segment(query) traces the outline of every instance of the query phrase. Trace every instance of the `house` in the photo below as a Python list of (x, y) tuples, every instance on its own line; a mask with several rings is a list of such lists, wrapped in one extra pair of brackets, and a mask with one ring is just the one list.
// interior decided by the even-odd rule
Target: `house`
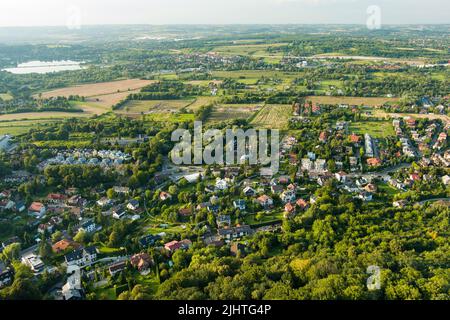
[(242, 226), (238, 226), (231, 228), (218, 229), (218, 234), (221, 239), (229, 240), (239, 238), (253, 234), (253, 230), (248, 225), (244, 225)]
[(82, 289), (81, 276), (80, 272), (76, 271), (75, 273), (69, 276), (67, 281), (65, 285), (62, 287), (62, 291), (63, 299), (68, 301), (75, 300), (82, 300), (83, 298), (84, 293)]
[(138, 209), (139, 207), (139, 201), (135, 200), (134, 198), (133, 200), (129, 201), (128, 205), (127, 203), (127, 208), (132, 211), (134, 211)]
[(446, 175), (442, 177), (442, 183), (447, 186), (448, 185), (450, 184), (450, 176), (448, 175)]
[(226, 190), (228, 188), (228, 184), (226, 180), (224, 179), (217, 178), (216, 182), (215, 187), (217, 190)]
[(81, 223), (80, 228), (79, 226), (78, 231), (83, 231), (87, 233), (91, 233), (95, 231), (97, 227), (95, 223), (92, 219), (89, 219)]
[(13, 209), (17, 212), (21, 213), (21, 212), (25, 211), (26, 207), (24, 202), (22, 201), (18, 201), (17, 203), (16, 201), (15, 207)]
[(15, 202), (7, 199), (3, 200), (0, 200), (0, 209), (5, 210), (9, 210), (14, 208), (15, 206)]
[(189, 207), (185, 208), (180, 208), (178, 211), (179, 215), (184, 216), (188, 216), (192, 215), (192, 207)]
[(370, 183), (368, 184), (364, 187), (364, 190), (369, 193), (375, 193), (377, 190), (377, 186), (371, 183)]
[(282, 185), (272, 185), (271, 188), (272, 193), (275, 194), (279, 194), (283, 192), (284, 188)]
[(328, 132), (322, 131), (319, 136), (319, 141), (323, 143), (326, 142), (328, 136), (327, 133)]
[(46, 232), (50, 234), (54, 232), (53, 231), (54, 226), (52, 224), (48, 223), (44, 224), (40, 224), (38, 227), (38, 233), (43, 234), (47, 233)]
[(308, 202), (302, 199), (298, 199), (296, 202), (296, 205), (302, 210), (306, 210), (309, 206)]
[(113, 203), (114, 202), (110, 199), (106, 197), (103, 197), (96, 202), (98, 206), (102, 207), (106, 207), (112, 205)]
[(344, 183), (346, 182), (348, 174), (343, 171), (341, 171), (336, 173), (335, 172), (335, 176), (338, 181)]
[(151, 258), (149, 254), (145, 253), (134, 254), (130, 259), (130, 264), (135, 268), (137, 268), (139, 272), (144, 272), (148, 270), (154, 263), (153, 259)]
[(381, 161), (379, 158), (371, 158), (367, 159), (367, 163), (370, 167), (371, 166), (375, 167), (381, 165), (382, 162)]
[(131, 188), (127, 187), (114, 186), (113, 189), (116, 194), (120, 194), (127, 195), (130, 193), (130, 189)]
[(170, 200), (172, 197), (169, 193), (162, 191), (159, 196), (160, 200), (163, 201)]
[(246, 204), (245, 200), (240, 199), (238, 200), (233, 201), (233, 204), (234, 208), (241, 210), (239, 211), (244, 211), (246, 208)]
[(235, 257), (241, 257), (245, 256), (246, 252), (246, 246), (243, 244), (237, 242), (233, 242), (230, 247), (230, 254)]
[(355, 134), (351, 134), (350, 137), (350, 142), (355, 144), (359, 144), (360, 140), (360, 136), (359, 136)]
[(187, 249), (191, 247), (192, 246), (192, 242), (190, 240), (186, 239), (183, 240), (179, 241), (177, 241), (175, 240), (165, 244), (164, 247), (167, 250), (171, 252), (173, 252), (179, 249)]
[(41, 272), (44, 268), (45, 266), (43, 262), (39, 256), (34, 254), (35, 253), (31, 253), (27, 255), (22, 257), (22, 263), (26, 265), (31, 268), (32, 271), (36, 273)]
[(219, 205), (215, 204), (213, 204), (215, 205), (211, 204), (207, 206), (207, 210), (210, 212), (215, 214), (219, 212), (220, 208)]
[(1, 261), (0, 263), (0, 289), (4, 288), (4, 287), (8, 286), (12, 283), (14, 274), (12, 270), (9, 268), (5, 268), (4, 264)]
[(125, 270), (126, 266), (126, 261), (120, 261), (114, 263), (108, 267), (108, 270), (111, 276), (113, 276)]
[(139, 243), (142, 247), (146, 248), (152, 246), (158, 241), (162, 238), (161, 237), (157, 235), (148, 235), (139, 239)]
[(296, 210), (295, 205), (291, 204), (292, 203), (287, 203), (284, 208), (285, 214), (285, 218), (287, 218), (293, 215), (294, 213), (295, 215)]
[(373, 195), (372, 197), (372, 193), (368, 192), (363, 192), (359, 194), (358, 197), (364, 201), (369, 202), (367, 201), (372, 201)]
[(273, 206), (273, 199), (266, 195), (261, 195), (263, 196), (258, 197), (255, 201), (261, 205), (261, 206), (265, 208), (269, 208), (269, 207)]
[[(78, 206), (83, 207), (87, 204), (87, 200), (82, 198), (80, 195), (74, 195), (67, 199), (67, 205), (72, 206)], [(107, 205), (109, 205), (108, 201), (106, 204)]]
[(222, 228), (227, 226), (231, 226), (231, 219), (230, 215), (219, 215), (216, 219), (216, 221), (218, 228)]
[(47, 195), (47, 202), (53, 204), (58, 205), (63, 205), (67, 198), (66, 196), (62, 194), (51, 193)]
[(290, 190), (285, 190), (280, 196), (281, 200), (285, 203), (287, 203), (294, 202), (296, 199), (296, 193), (294, 191)]
[(243, 194), (248, 197), (252, 197), (256, 195), (256, 191), (252, 188), (249, 186), (248, 186), (243, 189)]
[(34, 202), (29, 206), (28, 211), (29, 215), (31, 215), (37, 218), (41, 218), (45, 215), (46, 209), (46, 208), (42, 203), (38, 202)]
[(397, 200), (399, 201), (394, 201), (393, 203), (393, 207), (399, 208), (403, 208), (409, 203), (405, 200)]
[(82, 249), (76, 250), (66, 255), (65, 256), (65, 263), (69, 266), (74, 266), (83, 267), (92, 264), (97, 258), (97, 250), (95, 246), (91, 246), (91, 247), (84, 248)]
[(288, 176), (281, 176), (278, 178), (278, 182), (279, 184), (283, 184), (285, 185), (289, 183), (290, 181), (290, 177)]
[(64, 252), (65, 251), (70, 248), (74, 248), (79, 246), (79, 244), (73, 241), (66, 239), (62, 239), (64, 240), (61, 240), (52, 245), (52, 251), (56, 253)]
[(125, 217), (126, 213), (126, 211), (123, 206), (124, 205), (119, 205), (112, 209), (112, 215), (115, 219), (119, 220)]
[(201, 203), (196, 206), (196, 210), (198, 211), (203, 209), (207, 209), (211, 204), (210, 202), (204, 202), (202, 203)]

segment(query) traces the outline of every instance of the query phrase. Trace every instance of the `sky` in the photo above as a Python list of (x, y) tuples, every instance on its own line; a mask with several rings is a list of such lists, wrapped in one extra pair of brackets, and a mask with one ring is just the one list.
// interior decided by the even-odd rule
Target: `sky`
[(450, 0), (444, 0), (0, 0), (0, 26), (64, 26), (76, 23), (88, 25), (117, 24), (274, 24), (365, 24), (370, 13), (366, 12), (370, 6), (378, 6), (382, 24), (450, 24)]

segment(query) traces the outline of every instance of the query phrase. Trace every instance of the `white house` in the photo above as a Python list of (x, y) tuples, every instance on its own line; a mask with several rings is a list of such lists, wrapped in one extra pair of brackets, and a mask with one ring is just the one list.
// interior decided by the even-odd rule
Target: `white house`
[(226, 190), (228, 188), (228, 184), (226, 180), (218, 178), (217, 178), (215, 186), (216, 189), (221, 190)]
[(73, 266), (75, 265), (79, 267), (83, 267), (91, 264), (96, 260), (97, 256), (97, 251), (96, 247), (93, 246), (82, 249), (76, 250), (70, 253), (65, 256), (65, 261), (68, 266)]
[(280, 196), (281, 200), (285, 203), (287, 203), (294, 202), (296, 199), (296, 195), (294, 191), (290, 190), (285, 190)]

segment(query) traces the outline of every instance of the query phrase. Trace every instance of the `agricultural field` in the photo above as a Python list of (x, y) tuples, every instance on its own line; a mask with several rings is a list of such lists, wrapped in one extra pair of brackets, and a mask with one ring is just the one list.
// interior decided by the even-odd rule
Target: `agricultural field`
[(262, 108), (257, 114), (251, 122), (252, 125), (258, 128), (281, 129), (287, 129), (288, 125), (288, 122), (291, 117), (292, 111), (292, 107), (289, 105), (275, 105), (269, 104)]
[(269, 48), (274, 48), (283, 46), (288, 43), (278, 43), (274, 44), (243, 44), (228, 46), (221, 46), (215, 48), (211, 51), (223, 55), (235, 56), (236, 55), (247, 56), (251, 56), (257, 58), (262, 58), (268, 63), (279, 63), (283, 57), (283, 52), (277, 52), (273, 53), (266, 50)]
[(375, 106), (380, 106), (388, 102), (394, 102), (398, 101), (398, 98), (378, 97), (359, 97), (337, 96), (310, 96), (306, 97), (307, 102), (308, 101), (319, 104), (331, 104), (329, 105), (338, 104), (358, 105)]
[(121, 92), (125, 92), (134, 90), (139, 89), (154, 82), (151, 80), (131, 79), (115, 81), (81, 85), (63, 88), (45, 92), (39, 95), (43, 98), (48, 98), (60, 96), (64, 96), (67, 97), (71, 95), (77, 95), (85, 97), (96, 97), (109, 94)]
[(31, 129), (40, 129), (55, 123), (55, 120), (25, 120), (21, 121), (0, 121), (0, 135), (8, 134), (17, 136), (26, 133)]
[(364, 121), (360, 122), (356, 122), (351, 124), (349, 130), (354, 133), (361, 135), (368, 134), (375, 138), (384, 138), (390, 136), (394, 136), (395, 132), (391, 122), (389, 121)]
[(208, 122), (217, 122), (230, 120), (241, 119), (248, 119), (262, 108), (262, 104), (222, 104), (216, 106), (208, 119)]
[(128, 101), (126, 105), (119, 109), (113, 112), (117, 114), (133, 117), (141, 116), (143, 114), (147, 115), (150, 114), (158, 114), (165, 113), (169, 114), (177, 112), (181, 109), (187, 107), (195, 101), (193, 100), (154, 100), (138, 101), (134, 100), (132, 101)]
[(6, 114), (0, 115), (0, 122), (3, 121), (18, 120), (16, 121), (23, 120), (46, 120), (50, 119), (54, 120), (59, 119), (59, 120), (67, 118), (80, 117), (89, 117), (90, 114), (82, 112), (30, 112), (28, 113), (24, 113)]
[(38, 95), (43, 98), (47, 98), (59, 96), (63, 96), (67, 97), (71, 95), (78, 95), (86, 98), (86, 101), (78, 101), (73, 104), (84, 111), (82, 112), (91, 115), (99, 115), (110, 111), (113, 106), (126, 98), (129, 94), (138, 92), (143, 87), (154, 82), (151, 80), (129, 79), (126, 80), (98, 83), (63, 88), (45, 92)]

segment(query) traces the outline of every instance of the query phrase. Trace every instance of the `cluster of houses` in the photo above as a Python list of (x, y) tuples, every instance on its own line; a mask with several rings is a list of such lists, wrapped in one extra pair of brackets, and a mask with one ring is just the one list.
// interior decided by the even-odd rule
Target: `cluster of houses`
[(117, 166), (122, 164), (127, 161), (131, 160), (131, 155), (130, 155), (119, 150), (107, 150), (77, 149), (72, 151), (58, 152), (56, 156), (48, 159), (39, 164), (38, 167), (40, 170), (44, 170), (47, 166), (54, 165), (98, 165), (102, 167), (106, 167)]

